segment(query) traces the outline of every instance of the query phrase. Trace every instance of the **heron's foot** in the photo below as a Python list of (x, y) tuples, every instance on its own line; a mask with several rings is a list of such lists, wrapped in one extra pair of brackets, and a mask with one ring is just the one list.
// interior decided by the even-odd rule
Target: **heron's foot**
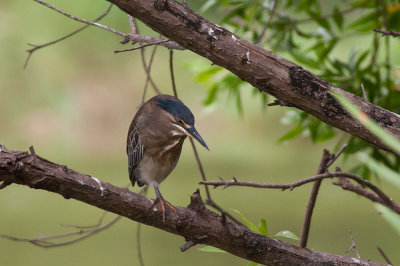
[(165, 206), (167, 206), (176, 214), (178, 213), (176, 209), (167, 201), (166, 202), (163, 198), (157, 197), (156, 198), (153, 203), (151, 207), (151, 210), (159, 201), (162, 209), (162, 218), (164, 224), (166, 222), (165, 217)]

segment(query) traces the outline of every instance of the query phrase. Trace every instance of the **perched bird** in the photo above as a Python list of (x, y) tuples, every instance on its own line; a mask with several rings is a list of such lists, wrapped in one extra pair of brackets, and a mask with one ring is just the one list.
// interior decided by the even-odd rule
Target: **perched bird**
[(177, 211), (167, 202), (163, 198), (159, 190), (159, 185), (171, 172), (175, 167), (179, 159), (184, 141), (187, 136), (193, 137), (195, 139), (208, 150), (208, 148), (205, 142), (194, 127), (194, 117), (190, 109), (186, 106), (177, 98), (169, 95), (158, 95), (145, 102), (138, 110), (132, 121), (128, 132), (126, 149), (128, 158), (129, 177), (134, 187), (136, 181), (141, 188), (144, 185), (154, 186), (156, 195), (156, 199), (153, 205), (160, 201), (163, 213), (163, 220), (165, 220), (165, 203), (175, 212)]

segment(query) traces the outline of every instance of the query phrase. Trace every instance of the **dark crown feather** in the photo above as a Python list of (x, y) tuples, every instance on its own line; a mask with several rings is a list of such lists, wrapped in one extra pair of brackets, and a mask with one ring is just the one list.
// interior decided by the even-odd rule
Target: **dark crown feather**
[(175, 118), (179, 118), (183, 120), (186, 124), (193, 125), (194, 125), (194, 117), (190, 109), (181, 102), (168, 99), (157, 99), (158, 103), (157, 105), (174, 116)]

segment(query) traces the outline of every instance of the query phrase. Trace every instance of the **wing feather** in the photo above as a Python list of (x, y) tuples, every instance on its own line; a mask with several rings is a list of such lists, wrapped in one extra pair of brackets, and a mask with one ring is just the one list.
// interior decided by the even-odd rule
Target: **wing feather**
[(141, 141), (140, 136), (138, 132), (131, 132), (133, 133), (129, 135), (127, 149), (128, 161), (129, 177), (131, 181), (133, 186), (134, 186), (136, 181), (138, 181), (136, 176), (134, 175), (134, 171), (143, 157), (145, 146)]

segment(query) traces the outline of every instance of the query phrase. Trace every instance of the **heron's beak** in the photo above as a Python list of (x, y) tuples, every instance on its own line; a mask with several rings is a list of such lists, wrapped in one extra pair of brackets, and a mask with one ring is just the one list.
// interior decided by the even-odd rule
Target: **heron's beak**
[(194, 126), (188, 126), (190, 127), (185, 127), (186, 131), (190, 134), (187, 135), (189, 135), (195, 139), (203, 146), (208, 150), (209, 150), (209, 149), (207, 145), (203, 139), (197, 131)]

